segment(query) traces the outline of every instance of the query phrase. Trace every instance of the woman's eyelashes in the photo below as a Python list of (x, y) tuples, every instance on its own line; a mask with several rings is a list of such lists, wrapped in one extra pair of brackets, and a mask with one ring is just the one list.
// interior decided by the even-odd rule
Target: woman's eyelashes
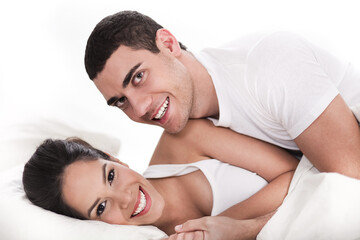
[[(105, 210), (106, 208), (107, 201), (103, 201), (103, 202), (99, 204), (96, 211), (96, 214), (99, 218)], [(115, 177), (115, 171), (113, 167), (109, 172), (107, 178), (107, 180), (110, 186), (111, 186)]]
[(103, 201), (105, 202), (100, 203), (97, 208), (96, 213), (96, 214), (99, 218), (103, 212), (104, 212), (106, 207), (107, 201)]
[(113, 181), (115, 177), (115, 172), (113, 167), (109, 172), (108, 175), (107, 179), (111, 187)]

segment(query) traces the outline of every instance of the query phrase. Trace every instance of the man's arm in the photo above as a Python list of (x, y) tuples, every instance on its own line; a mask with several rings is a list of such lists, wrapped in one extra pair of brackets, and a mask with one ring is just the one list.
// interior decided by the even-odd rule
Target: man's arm
[(338, 94), (322, 114), (302, 133), (294, 140), (304, 154), (320, 172), (337, 172), (351, 177), (360, 179), (360, 129), (354, 116), (349, 108), (344, 101), (342, 97)]

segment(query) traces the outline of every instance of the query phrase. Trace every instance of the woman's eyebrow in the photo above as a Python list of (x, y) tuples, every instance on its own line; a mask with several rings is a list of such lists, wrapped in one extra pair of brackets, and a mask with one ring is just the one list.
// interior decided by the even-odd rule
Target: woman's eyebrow
[(94, 208), (98, 203), (100, 200), (100, 198), (97, 198), (90, 208), (89, 207), (88, 214), (89, 220), (91, 217), (91, 213)]
[[(88, 216), (90, 220), (91, 216), (91, 213), (94, 208), (98, 203), (100, 200), (100, 198), (97, 198), (88, 210)], [(104, 165), (103, 163), (102, 169), (103, 183), (106, 184), (106, 169), (107, 163), (105, 163)]]
[(102, 168), (103, 170), (103, 175), (102, 173), (103, 177), (103, 183), (106, 184), (106, 169), (107, 163), (105, 163)]

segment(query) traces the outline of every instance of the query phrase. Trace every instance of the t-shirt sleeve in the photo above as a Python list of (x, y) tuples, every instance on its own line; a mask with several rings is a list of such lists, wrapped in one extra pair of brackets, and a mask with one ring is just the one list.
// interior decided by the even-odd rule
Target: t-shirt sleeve
[(248, 64), (246, 76), (247, 89), (258, 107), (260, 112), (264, 112), (264, 117), (277, 124), (287, 131), (291, 138), (295, 138), (305, 130), (326, 108), (335, 97), (339, 94), (338, 90), (334, 84), (335, 80), (331, 78), (324, 67), (317, 58), (312, 45), (294, 34), (288, 33), (276, 33), (266, 37), (255, 46), (250, 52), (247, 60)]

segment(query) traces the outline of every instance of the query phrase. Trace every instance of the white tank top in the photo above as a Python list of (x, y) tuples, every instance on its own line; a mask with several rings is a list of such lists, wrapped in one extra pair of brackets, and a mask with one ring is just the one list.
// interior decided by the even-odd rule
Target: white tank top
[(201, 170), (207, 179), (212, 189), (213, 201), (213, 205), (211, 215), (214, 216), (219, 214), (230, 207), (248, 198), (267, 185), (267, 181), (255, 173), (249, 171), (214, 159), (209, 159), (187, 164), (162, 164), (149, 166), (145, 171), (143, 175), (146, 178), (162, 178), (176, 176), (181, 176), (199, 170)]

